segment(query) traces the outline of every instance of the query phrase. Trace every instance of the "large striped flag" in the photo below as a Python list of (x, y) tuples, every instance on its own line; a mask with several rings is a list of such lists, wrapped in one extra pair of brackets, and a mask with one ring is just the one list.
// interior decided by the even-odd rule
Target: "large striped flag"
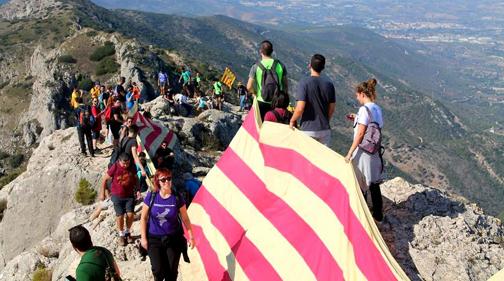
[(254, 107), (228, 148), (208, 174), (188, 210), (196, 240), (196, 250), (190, 251), (191, 264), (181, 266), (182, 278), (186, 276), (191, 280), (294, 280), (298, 281), (319, 280), (408, 280), (408, 278), (389, 252), (375, 224), (360, 190), (352, 165), (345, 162), (343, 157), (300, 132), (291, 130), (285, 125), (268, 122), (261, 124), (257, 117), (257, 107)]
[(161, 122), (146, 118), (141, 114), (139, 112), (135, 112), (133, 116), (133, 123), (137, 125), (139, 129), (138, 135), (144, 148), (148, 151), (149, 155), (154, 156), (156, 151), (164, 140), (167, 141), (169, 147), (173, 149), (174, 144), (175, 145), (177, 138), (173, 131), (166, 127)]

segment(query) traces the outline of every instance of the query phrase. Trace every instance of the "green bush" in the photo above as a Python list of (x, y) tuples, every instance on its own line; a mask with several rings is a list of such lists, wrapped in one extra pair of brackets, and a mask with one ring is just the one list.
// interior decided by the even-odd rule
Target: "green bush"
[(8, 158), (10, 155), (7, 153), (3, 151), (0, 151), (0, 160), (2, 160)]
[(2, 221), (4, 212), (7, 207), (7, 202), (4, 198), (3, 200), (0, 200), (0, 222)]
[(33, 276), (32, 281), (51, 281), (52, 279), (52, 271), (45, 268), (46, 267), (41, 266), (34, 272)]
[(58, 58), (58, 62), (63, 63), (75, 64), (78, 61), (75, 58), (70, 55), (62, 55)]
[(89, 31), (85, 34), (89, 37), (94, 37), (98, 35), (99, 34), (95, 31)]
[(98, 76), (110, 73), (116, 73), (119, 68), (119, 64), (117, 64), (114, 58), (110, 57), (109, 57), (105, 59), (101, 61), (100, 61), (96, 67), (95, 74)]
[(86, 77), (82, 78), (78, 83), (78, 88), (86, 91), (90, 91), (93, 86), (94, 85), (92, 80), (90, 78)]
[(19, 170), (17, 170), (6, 175), (2, 177), (0, 177), (0, 189), (1, 189), (6, 185), (12, 181), (20, 175), (23, 172), (18, 169)]
[(20, 154), (14, 154), (16, 155), (12, 155), (9, 159), (8, 162), (10, 166), (10, 167), (14, 169), (19, 167), (23, 163), (24, 157), (24, 155)]
[(90, 56), (90, 60), (93, 61), (100, 61), (106, 57), (110, 56), (115, 54), (115, 47), (113, 43), (108, 41), (106, 42), (105, 42), (104, 46), (97, 48)]
[(79, 186), (75, 194), (75, 200), (79, 203), (85, 205), (89, 205), (93, 203), (94, 203), (97, 193), (91, 186), (91, 185), (87, 180), (82, 178), (79, 182)]

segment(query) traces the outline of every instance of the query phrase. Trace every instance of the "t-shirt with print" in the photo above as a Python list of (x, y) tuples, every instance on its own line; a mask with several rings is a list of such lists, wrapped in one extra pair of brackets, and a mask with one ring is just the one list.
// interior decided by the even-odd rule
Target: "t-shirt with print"
[[(176, 233), (181, 226), (178, 217), (179, 209), (186, 204), (183, 198), (179, 196), (179, 200), (173, 193), (167, 198), (162, 198), (159, 193), (155, 193), (156, 195), (154, 199), (153, 205), (150, 211), (149, 222), (149, 234), (157, 236), (162, 236)], [(144, 204), (149, 206), (152, 194), (152, 192), (148, 192), (144, 200)]]
[(296, 92), (296, 99), (299, 101), (305, 101), (306, 103), (304, 111), (301, 117), (301, 124), (300, 129), (304, 131), (321, 131), (330, 129), (330, 125), (328, 116), (329, 112), (329, 103), (336, 103), (336, 98), (335, 89), (333, 83), (324, 77), (309, 76), (300, 81)]
[(110, 167), (107, 173), (112, 179), (111, 190), (111, 194), (116, 196), (120, 198), (129, 198), (134, 197), (134, 190), (137, 184), (136, 172), (133, 164), (131, 162), (127, 168), (123, 167), (119, 162), (117, 162)]
[(381, 109), (377, 104), (371, 102), (369, 103), (364, 104), (366, 105), (360, 107), (356, 117), (354, 121), (354, 139), (357, 133), (357, 124), (362, 124), (367, 126), (371, 121), (367, 110), (366, 109), (367, 106), (372, 113), (373, 117), (373, 122), (374, 122), (378, 123), (379, 127), (383, 128), (384, 123), (383, 122), (382, 110)]

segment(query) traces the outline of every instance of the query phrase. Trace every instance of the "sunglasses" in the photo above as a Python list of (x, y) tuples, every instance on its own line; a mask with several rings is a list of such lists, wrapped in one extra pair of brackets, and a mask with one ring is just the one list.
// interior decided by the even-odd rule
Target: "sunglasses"
[(166, 182), (171, 182), (172, 178), (173, 177), (163, 177), (165, 178), (161, 178), (160, 177), (159, 182), (165, 183)]

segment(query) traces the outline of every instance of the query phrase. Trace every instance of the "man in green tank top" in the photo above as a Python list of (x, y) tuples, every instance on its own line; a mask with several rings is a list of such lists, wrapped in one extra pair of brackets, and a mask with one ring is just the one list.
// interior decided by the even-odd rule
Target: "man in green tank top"
[[(271, 110), (271, 99), (263, 97), (262, 80), (264, 72), (263, 68), (267, 70), (271, 70), (272, 66), (276, 65), (274, 70), (278, 79), (279, 89), (288, 94), (287, 69), (281, 62), (272, 58), (273, 48), (272, 43), (266, 39), (265, 41), (261, 42), (260, 47), (261, 60), (252, 66), (249, 73), (249, 79), (247, 85), (247, 90), (254, 95), (255, 95), (258, 101), (261, 118), (263, 121), (265, 113)], [(259, 62), (262, 66), (258, 66)]]

